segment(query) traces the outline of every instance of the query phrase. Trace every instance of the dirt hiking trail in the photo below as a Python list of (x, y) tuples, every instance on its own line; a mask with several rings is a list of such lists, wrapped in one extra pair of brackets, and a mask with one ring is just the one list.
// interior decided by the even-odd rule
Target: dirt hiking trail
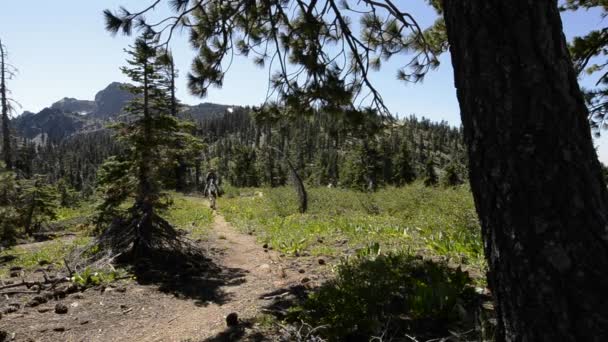
[[(150, 282), (139, 280), (104, 287), (90, 288), (82, 292), (71, 293), (62, 298), (51, 298), (33, 306), (27, 305), (34, 295), (18, 297), (3, 296), (0, 300), (0, 307), (5, 312), (0, 320), (0, 330), (8, 332), (8, 340), (25, 341), (218, 341), (245, 340), (269, 340), (242, 326), (238, 329), (227, 329), (226, 316), (231, 313), (237, 313), (241, 323), (250, 320), (260, 313), (284, 309), (285, 299), (290, 296), (299, 297), (303, 291), (318, 284), (329, 266), (320, 266), (314, 259), (288, 257), (262, 247), (253, 236), (240, 233), (219, 214), (215, 214), (212, 228), (207, 239), (199, 242), (200, 247), (204, 249), (211, 265), (207, 271), (199, 274), (183, 275), (176, 273), (163, 283), (152, 273)], [(68, 314), (55, 314), (55, 307), (60, 302), (68, 307)], [(36, 274), (25, 276), (26, 280), (35, 279)]]
[(242, 273), (242, 278), (236, 278), (233, 282), (222, 286), (221, 290), (228, 299), (225, 304), (213, 303), (201, 307), (191, 303), (184, 303), (182, 309), (172, 321), (162, 324), (153, 332), (140, 335), (143, 341), (165, 341), (174, 340), (178, 335), (180, 339), (191, 337), (196, 337), (200, 339), (210, 338), (216, 336), (226, 329), (226, 322), (225, 317), (234, 311), (241, 317), (254, 317), (268, 301), (261, 298), (265, 295), (300, 281), (298, 274), (284, 268), (277, 253), (273, 251), (264, 251), (253, 236), (239, 233), (219, 215), (215, 215), (212, 233), (209, 240), (210, 244), (221, 257), (217, 262), (220, 267), (227, 270), (237, 270)]

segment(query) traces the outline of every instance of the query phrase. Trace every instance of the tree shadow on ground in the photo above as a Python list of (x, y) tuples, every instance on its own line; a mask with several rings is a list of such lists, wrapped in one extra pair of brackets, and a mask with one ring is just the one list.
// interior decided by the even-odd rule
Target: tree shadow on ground
[(222, 291), (222, 287), (229, 286), (236, 286), (245, 282), (245, 275), (248, 271), (237, 268), (228, 268), (219, 266), (211, 259), (198, 250), (193, 249), (183, 250), (158, 250), (146, 254), (146, 258), (140, 257), (130, 263), (129, 267), (135, 276), (139, 284), (146, 285), (156, 285), (161, 292), (171, 294), (178, 298), (195, 300), (195, 305), (204, 306), (213, 303), (221, 305), (230, 301), (231, 295)]
[(268, 304), (263, 307), (262, 311), (273, 316), (279, 320), (283, 320), (287, 318), (288, 311), (290, 308), (298, 306), (304, 303), (310, 293), (312, 293), (318, 289), (318, 287), (307, 286), (299, 284), (278, 289), (268, 293), (263, 294), (258, 298), (268, 300)]

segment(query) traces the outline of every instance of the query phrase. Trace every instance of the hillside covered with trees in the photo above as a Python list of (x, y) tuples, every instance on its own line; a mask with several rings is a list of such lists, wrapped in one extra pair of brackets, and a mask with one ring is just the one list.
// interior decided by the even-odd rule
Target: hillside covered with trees
[[(0, 222), (0, 340), (181, 341), (603, 341), (608, 339), (607, 253), (608, 197), (605, 167), (599, 162), (591, 133), (600, 135), (606, 123), (605, 27), (600, 27), (567, 43), (562, 18), (584, 9), (605, 17), (608, 5), (601, 1), (574, 0), (560, 1), (424, 1), (433, 18), (423, 27), (409, 5), (388, 0), (337, 1), (333, 0), (151, 0), (104, 11), (96, 24), (112, 35), (128, 36), (124, 64), (116, 67), (127, 82), (113, 82), (87, 101), (67, 96), (36, 113), (16, 114), (20, 104), (11, 91), (19, 69), (34, 67), (12, 57), (0, 31), (0, 103), (1, 109)], [(377, 83), (397, 61), (397, 79), (419, 84), (439, 66), (442, 54), (449, 54), (462, 125), (457, 127), (413, 114), (399, 117), (389, 108)], [(267, 96), (250, 105), (203, 103), (187, 106), (177, 94), (182, 83), (193, 96), (208, 97), (211, 86), (222, 90), (235, 57), (249, 59), (267, 73)], [(192, 49), (191, 66), (181, 78), (173, 46), (184, 43), (175, 36), (183, 33)], [(585, 74), (598, 79), (593, 88), (581, 88)]]

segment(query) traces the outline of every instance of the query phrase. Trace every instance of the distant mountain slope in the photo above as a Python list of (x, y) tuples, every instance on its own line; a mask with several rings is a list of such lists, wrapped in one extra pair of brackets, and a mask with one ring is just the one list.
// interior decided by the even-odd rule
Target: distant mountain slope
[(29, 139), (39, 139), (39, 142), (47, 142), (45, 141), (57, 142), (70, 135), (84, 128), (88, 120), (84, 117), (78, 114), (72, 113), (68, 113), (56, 108), (46, 108), (36, 114), (30, 113), (26, 113), (13, 120), (13, 126), (15, 130), (20, 135)]
[(52, 104), (51, 109), (59, 110), (59, 111), (71, 113), (77, 113), (83, 115), (91, 113), (95, 111), (98, 105), (94, 101), (78, 100), (74, 98), (66, 98)]
[(98, 92), (95, 97), (96, 110), (88, 115), (93, 118), (105, 120), (116, 116), (121, 113), (125, 105), (131, 101), (135, 96), (122, 88), (125, 84), (113, 82), (104, 89)]
[(39, 143), (48, 141), (56, 143), (71, 135), (82, 131), (93, 130), (103, 127), (103, 121), (119, 115), (126, 104), (133, 99), (133, 95), (120, 87), (124, 84), (114, 82), (96, 94), (94, 101), (82, 100), (66, 97), (54, 103), (49, 107), (44, 109), (38, 113), (25, 112), (13, 120), (12, 124), (15, 130), (19, 135), (28, 139), (36, 139)]
[(227, 111), (236, 106), (224, 105), (205, 102), (194, 106), (184, 106), (182, 113), (182, 115), (184, 118), (199, 122), (204, 120), (210, 118), (218, 117), (224, 115)]
[[(114, 82), (97, 93), (94, 101), (82, 100), (66, 97), (54, 103), (49, 107), (44, 109), (38, 113), (26, 112), (12, 120), (12, 125), (17, 134), (28, 139), (34, 139), (41, 143), (49, 141), (56, 143), (67, 137), (77, 133), (97, 130), (104, 127), (106, 122), (119, 116), (124, 108), (135, 96), (123, 89), (124, 83)], [(183, 105), (181, 117), (199, 122), (205, 119), (222, 116), (234, 106), (207, 103), (203, 103), (193, 106)]]

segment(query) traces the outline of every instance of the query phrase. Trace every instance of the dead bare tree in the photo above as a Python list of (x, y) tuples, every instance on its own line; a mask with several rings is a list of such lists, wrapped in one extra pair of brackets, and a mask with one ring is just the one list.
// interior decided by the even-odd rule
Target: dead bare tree
[(10, 131), (10, 120), (9, 115), (11, 111), (12, 107), (11, 103), (15, 103), (9, 96), (10, 92), (7, 87), (7, 81), (13, 78), (17, 70), (13, 66), (8, 63), (8, 53), (6, 47), (0, 38), (0, 101), (2, 125), (3, 147), (2, 149), (3, 159), (7, 169), (11, 170), (13, 168)]

